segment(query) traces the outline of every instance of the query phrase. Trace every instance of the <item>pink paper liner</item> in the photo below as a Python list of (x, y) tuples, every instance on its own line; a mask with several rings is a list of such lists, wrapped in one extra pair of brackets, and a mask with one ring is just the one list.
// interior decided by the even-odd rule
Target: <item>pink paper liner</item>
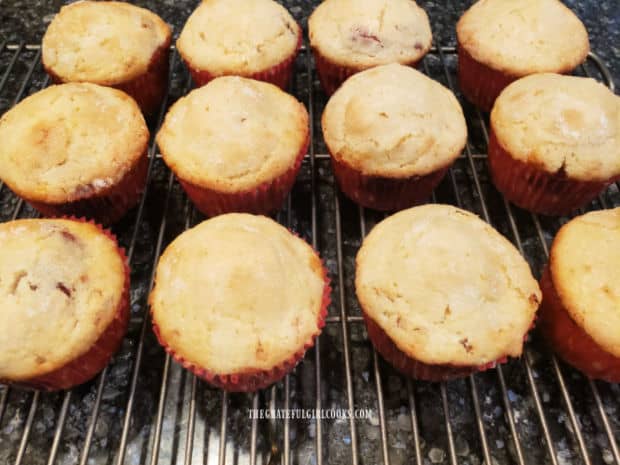
[[(331, 61), (320, 53), (315, 47), (312, 50), (315, 61), (316, 69), (321, 85), (326, 95), (330, 96), (351, 76), (355, 74), (371, 67), (360, 68), (340, 65), (338, 63)], [(407, 66), (416, 67), (424, 57), (424, 55), (414, 61), (402, 64)]]
[[(284, 90), (286, 90), (293, 74), (294, 63), (302, 44), (302, 31), (298, 24), (298, 42), (296, 47), (292, 54), (279, 63), (263, 71), (249, 74), (229, 73), (231, 75), (237, 75), (274, 84)], [(193, 67), (189, 59), (183, 58), (197, 87), (203, 86), (212, 80), (220, 76), (213, 74), (207, 70)]]
[[(324, 286), (321, 307), (317, 324), (317, 330), (303, 346), (289, 358), (280, 364), (268, 370), (256, 369), (248, 369), (242, 372), (231, 374), (216, 373), (206, 368), (195, 365), (176, 353), (173, 348), (168, 345), (162, 336), (158, 326), (152, 317), (153, 330), (160, 344), (171, 357), (182, 366), (214, 386), (230, 392), (252, 392), (266, 387), (280, 380), (288, 373), (292, 371), (303, 358), (307, 350), (313, 347), (315, 339), (319, 336), (325, 324), (328, 308), (331, 301), (331, 290), (330, 281), (327, 275), (327, 270), (321, 260), (322, 275)], [(154, 312), (151, 307), (151, 318)]]
[(379, 176), (371, 176), (363, 174), (343, 161), (338, 159), (332, 155), (331, 160), (334, 173), (341, 191), (354, 202), (365, 207), (382, 211), (393, 211), (408, 208), (420, 203), (430, 198), (435, 187), (442, 181), (450, 166), (436, 170), (424, 176), (414, 176), (403, 178), (391, 178)]
[(553, 283), (548, 265), (543, 273), (540, 283), (543, 294), (543, 301), (540, 314), (539, 330), (550, 347), (560, 358), (580, 371), (590, 378), (603, 380), (614, 383), (620, 382), (620, 358), (615, 356), (608, 352), (595, 342), (572, 318), (562, 303)]
[(492, 180), (498, 190), (510, 201), (521, 208), (537, 213), (547, 215), (565, 215), (588, 204), (593, 200), (613, 182), (620, 178), (620, 176), (604, 182), (596, 181), (581, 181), (568, 178), (563, 171), (550, 173), (535, 165), (523, 162), (512, 157), (509, 152), (502, 147), (491, 127), (488, 151), (488, 161)]
[[(28, 379), (15, 382), (11, 380), (0, 380), (0, 383), (12, 385), (28, 389), (34, 389), (46, 391), (51, 391), (67, 389), (82, 384), (91, 379), (107, 366), (113, 354), (117, 352), (127, 331), (130, 313), (129, 297), (130, 283), (130, 270), (125, 249), (117, 246), (117, 251), (123, 262), (125, 279), (121, 297), (114, 318), (92, 346), (84, 353), (78, 356), (66, 364), (50, 372), (34, 376)], [(111, 232), (93, 221), (84, 218), (64, 217), (63, 219), (95, 225), (103, 234), (118, 244), (116, 236)]]
[(49, 203), (34, 201), (22, 196), (30, 205), (45, 216), (52, 217), (74, 216), (90, 218), (104, 225), (109, 225), (118, 221), (133, 207), (139, 202), (145, 187), (149, 163), (147, 153), (147, 148), (145, 148), (143, 155), (139, 158), (135, 165), (118, 183), (100, 191), (95, 191), (92, 187), (76, 200), (63, 203)]
[(256, 188), (248, 191), (229, 193), (198, 186), (178, 176), (180, 183), (189, 197), (197, 208), (204, 214), (211, 217), (221, 214), (233, 212), (243, 212), (257, 214), (267, 214), (280, 209), (293, 186), (309, 144), (309, 136), (308, 134), (292, 166), (278, 177), (263, 183)]
[[(409, 377), (417, 379), (436, 382), (462, 378), (474, 373), (485, 371), (507, 362), (508, 358), (507, 356), (502, 357), (494, 361), (482, 365), (472, 366), (463, 365), (463, 366), (447, 364), (426, 364), (412, 357), (401, 351), (383, 329), (376, 323), (364, 311), (363, 315), (369, 338), (376, 350), (386, 361), (403, 374)], [(536, 315), (535, 315), (529, 328), (523, 337), (524, 342), (526, 341), (529, 333), (534, 327), (536, 323)]]
[[(109, 86), (123, 91), (134, 99), (144, 114), (149, 115), (153, 115), (158, 109), (163, 100), (168, 85), (169, 59), (171, 36), (168, 36), (165, 43), (160, 46), (154, 53), (151, 59), (146, 71), (142, 74), (128, 81)], [(43, 67), (54, 83), (59, 84), (66, 82), (73, 82), (70, 80), (64, 80), (44, 64)]]

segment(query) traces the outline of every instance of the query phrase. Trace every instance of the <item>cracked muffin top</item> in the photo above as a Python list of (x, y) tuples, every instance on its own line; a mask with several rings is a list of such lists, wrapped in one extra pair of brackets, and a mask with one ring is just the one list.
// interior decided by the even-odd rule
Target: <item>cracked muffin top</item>
[(620, 98), (603, 85), (589, 78), (551, 74), (539, 74), (523, 78), (509, 85), (500, 95), (496, 101), (490, 117), (492, 129), (500, 145), (515, 159), (536, 165), (550, 173), (559, 173), (573, 179), (588, 181), (604, 181), (620, 176)]
[(50, 373), (89, 351), (117, 314), (122, 301), (127, 279), (124, 257), (119, 251), (115, 241), (93, 224), (71, 220), (53, 219), (29, 219), (0, 224), (0, 314), (3, 323), (0, 327), (0, 379), (18, 381)]
[(122, 91), (89, 83), (70, 83), (48, 87), (28, 97), (3, 115), (0, 122), (0, 177), (15, 193), (32, 201), (51, 203), (62, 203), (74, 201), (108, 189), (116, 184), (131, 170), (146, 151), (149, 137), (149, 132), (141, 112), (135, 101)]
[(411, 0), (326, 0), (319, 5), (310, 17), (308, 22), (310, 43), (313, 48), (319, 51), (322, 56), (340, 65), (361, 69), (394, 62), (405, 64), (415, 63), (431, 49), (432, 33), (426, 12)]
[(186, 22), (177, 42), (179, 52), (186, 62), (195, 69), (206, 70), (215, 76), (233, 74), (247, 75), (264, 71), (278, 64), (292, 56), (299, 45), (302, 30), (285, 8), (273, 0), (203, 0)]
[(511, 243), (490, 226), (473, 214), (448, 205), (433, 204), (404, 210), (389, 217), (375, 226), (364, 241), (356, 259), (356, 294), (366, 315), (382, 328), (400, 350), (409, 356), (426, 364), (463, 366), (482, 365), (509, 356), (521, 355), (525, 335), (531, 326), (541, 299), (541, 292), (527, 263)]
[(157, 136), (157, 141), (165, 161), (172, 170), (183, 179), (197, 186), (232, 193), (252, 189), (283, 174), (293, 166), (301, 151), (305, 149), (308, 138), (308, 117), (305, 107), (293, 97), (272, 84), (235, 76), (226, 76), (215, 79), (178, 100), (169, 111)]
[(326, 284), (322, 263), (315, 251), (302, 239), (268, 217), (245, 214), (225, 214), (212, 218), (181, 234), (167, 247), (157, 266), (155, 285), (149, 299), (154, 324), (161, 341), (178, 358), (216, 374), (231, 374), (252, 372), (280, 367), (297, 353), (304, 350), (307, 343), (320, 332), (320, 321)]
[(576, 15), (559, 0), (480, 0), (467, 10), (457, 23), (457, 35), (459, 47), (463, 48), (476, 60), (496, 70), (515, 76), (546, 72), (569, 72), (585, 60), (590, 49), (588, 34), (583, 24)]
[(401, 178), (417, 175), (425, 175), (448, 166), (459, 156), (466, 142), (467, 130), (465, 119), (460, 105), (452, 92), (437, 82), (410, 67), (397, 64), (391, 64), (368, 69), (349, 78), (332, 96), (328, 102), (322, 117), (322, 125), (325, 141), (332, 156), (366, 175), (370, 175)]
[(565, 224), (559, 231), (554, 240), (550, 253), (549, 268), (553, 284), (562, 303), (572, 320), (588, 334), (599, 346), (616, 357), (620, 357), (620, 270), (620, 208), (591, 212), (577, 217)]
[(171, 32), (169, 27), (160, 17), (148, 10), (123, 2), (107, 1), (81, 1), (63, 7), (50, 24), (43, 38), (42, 45), (42, 60), (46, 69), (65, 82), (85, 81), (105, 85), (116, 85), (130, 80), (146, 72), (155, 53), (162, 47), (169, 47)]

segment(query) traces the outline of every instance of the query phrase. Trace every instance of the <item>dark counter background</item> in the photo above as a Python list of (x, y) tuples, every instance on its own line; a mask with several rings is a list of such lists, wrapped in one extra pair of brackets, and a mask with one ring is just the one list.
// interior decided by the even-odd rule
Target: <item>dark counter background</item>
[[(602, 57), (614, 76), (616, 83), (620, 83), (620, 0), (566, 0), (565, 2), (584, 22), (589, 32), (592, 50)], [(69, 2), (58, 0), (49, 1), (41, 0), (0, 0), (0, 39), (8, 39), (12, 42), (22, 40), (31, 43), (39, 43), (47, 25), (61, 5)], [(420, 0), (417, 2), (428, 12), (433, 29), (435, 44), (448, 45), (455, 45), (455, 24), (459, 17), (473, 1), (449, 0), (440, 1)], [(130, 2), (152, 10), (174, 27), (176, 37), (188, 16), (198, 3), (197, 0), (139, 0)], [(307, 17), (319, 1), (280, 0), (305, 28)]]

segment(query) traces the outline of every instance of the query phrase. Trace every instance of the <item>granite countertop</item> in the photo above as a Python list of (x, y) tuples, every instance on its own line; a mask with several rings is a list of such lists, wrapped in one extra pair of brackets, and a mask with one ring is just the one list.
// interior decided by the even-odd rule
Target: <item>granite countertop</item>
[[(565, 0), (566, 4), (583, 20), (589, 32), (592, 50), (602, 57), (614, 76), (616, 83), (620, 83), (620, 0)], [(30, 43), (38, 43), (54, 14), (67, 0), (4, 0), (0, 13), (0, 39), (8, 39), (12, 41), (24, 40)], [(419, 0), (418, 2), (428, 12), (434, 31), (435, 44), (455, 45), (455, 25), (462, 12), (473, 2), (460, 0)], [(177, 35), (186, 19), (197, 4), (197, 0), (139, 0), (131, 2), (156, 12), (174, 27), (174, 31)], [(283, 0), (283, 2), (299, 22), (305, 26), (307, 17), (319, 0)]]

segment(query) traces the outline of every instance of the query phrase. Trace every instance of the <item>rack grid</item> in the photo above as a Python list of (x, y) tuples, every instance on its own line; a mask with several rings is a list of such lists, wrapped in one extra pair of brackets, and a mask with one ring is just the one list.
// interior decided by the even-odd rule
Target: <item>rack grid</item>
[[(160, 348), (151, 332), (146, 299), (152, 285), (154, 268), (163, 249), (180, 232), (205, 218), (193, 209), (172, 173), (164, 166), (154, 141), (150, 140), (148, 185), (139, 206), (112, 229), (128, 252), (132, 270), (131, 319), (128, 335), (110, 365), (92, 381), (70, 391), (57, 393), (31, 392), (0, 386), (0, 464), (152, 464), (366, 464), (439, 463), (480, 465), (549, 463), (620, 464), (617, 439), (620, 434), (620, 386), (589, 380), (557, 360), (545, 347), (536, 332), (531, 335), (522, 358), (464, 379), (445, 383), (426, 383), (403, 378), (380, 358), (369, 343), (353, 290), (354, 256), (364, 236), (384, 215), (355, 206), (336, 190), (320, 128), (320, 115), (327, 99), (320, 89), (308, 45), (302, 46), (290, 91), (307, 106), (310, 115), (312, 143), (292, 192), (277, 219), (311, 243), (321, 254), (329, 268), (334, 290), (325, 331), (294, 372), (274, 386), (255, 394), (230, 394), (213, 388), (180, 367)], [(431, 201), (449, 203), (473, 211), (513, 241), (538, 275), (546, 260), (551, 239), (566, 218), (538, 217), (510, 205), (491, 185), (486, 165), (488, 117), (463, 100), (457, 87), (455, 47), (433, 47), (420, 69), (454, 91), (463, 103), (470, 136), (463, 154), (436, 190)], [(0, 113), (50, 83), (40, 64), (41, 53), (39, 45), (0, 43)], [(370, 409), (370, 417), (363, 419), (259, 420), (248, 417), (250, 409)], [(171, 54), (170, 89), (157, 116), (149, 124), (154, 135), (169, 105), (192, 88), (192, 82), (173, 47)], [(0, 221), (38, 215), (0, 183)], [(577, 73), (598, 79), (613, 89), (613, 80), (601, 60), (593, 52)], [(620, 205), (619, 185), (612, 185), (588, 209), (608, 208)]]

